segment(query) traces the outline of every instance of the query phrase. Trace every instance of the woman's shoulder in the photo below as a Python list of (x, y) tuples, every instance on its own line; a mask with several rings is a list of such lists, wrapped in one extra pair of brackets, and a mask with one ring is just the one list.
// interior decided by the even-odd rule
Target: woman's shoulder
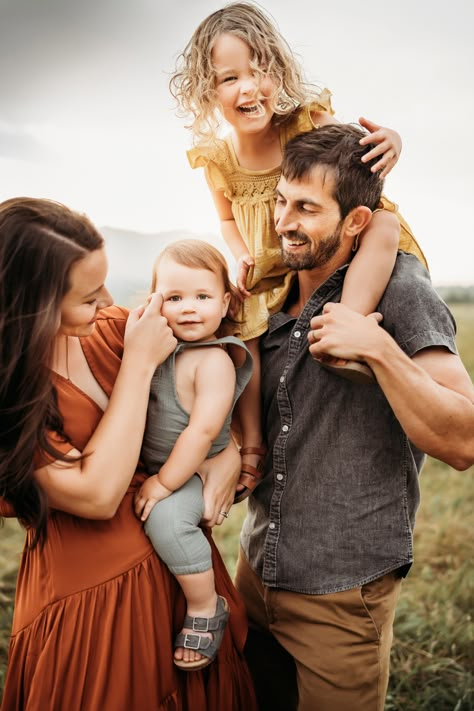
[(96, 322), (96, 326), (91, 336), (83, 340), (83, 346), (85, 342), (91, 349), (96, 350), (106, 347), (121, 355), (123, 348), (123, 343), (126, 323), (128, 318), (129, 310), (123, 307), (114, 305), (100, 311), (97, 315)]

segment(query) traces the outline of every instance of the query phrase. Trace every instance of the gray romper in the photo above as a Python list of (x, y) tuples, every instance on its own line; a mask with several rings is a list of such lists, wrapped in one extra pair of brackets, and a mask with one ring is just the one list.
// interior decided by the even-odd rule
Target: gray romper
[[(232, 406), (221, 431), (213, 443), (207, 457), (213, 457), (227, 446), (230, 436), (230, 427), (233, 407), (250, 379), (253, 367), (251, 355), (243, 342), (232, 335), (207, 342), (180, 342), (175, 350), (155, 372), (151, 382), (145, 432), (142, 447), (141, 458), (149, 474), (156, 474), (170, 454), (177, 439), (189, 422), (189, 415), (179, 402), (175, 381), (175, 359), (180, 350), (187, 348), (214, 346), (218, 344), (230, 344), (243, 348), (246, 355), (245, 363), (236, 370), (236, 385)], [(145, 531), (157, 553), (175, 575), (203, 572), (211, 568), (211, 551), (208, 541), (199, 527), (204, 508), (201, 479), (196, 473), (178, 490), (154, 506), (145, 524)]]

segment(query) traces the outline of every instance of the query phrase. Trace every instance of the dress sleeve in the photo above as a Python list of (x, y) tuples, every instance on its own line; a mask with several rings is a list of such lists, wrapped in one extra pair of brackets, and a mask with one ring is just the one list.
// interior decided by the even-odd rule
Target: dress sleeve
[(226, 169), (227, 161), (223, 150), (221, 157), (216, 148), (204, 146), (197, 146), (187, 152), (188, 161), (193, 169), (203, 167), (208, 181), (213, 190), (227, 192), (228, 190), (228, 181), (226, 177)]
[(298, 134), (308, 132), (319, 127), (313, 121), (311, 113), (324, 111), (334, 116), (334, 111), (331, 104), (331, 92), (326, 88), (321, 91), (318, 97), (314, 98), (312, 102), (299, 108), (292, 119), (283, 126), (285, 132), (284, 137), (284, 141), (285, 145), (292, 138)]
[(324, 88), (319, 95), (308, 107), (309, 114), (311, 114), (311, 111), (324, 111), (332, 115), (336, 114), (335, 113), (331, 101), (332, 94), (330, 90), (326, 88)]

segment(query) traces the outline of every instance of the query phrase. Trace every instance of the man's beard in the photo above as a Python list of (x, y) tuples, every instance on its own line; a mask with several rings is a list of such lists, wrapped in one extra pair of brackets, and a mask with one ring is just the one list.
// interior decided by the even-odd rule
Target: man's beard
[(341, 243), (342, 221), (340, 221), (332, 234), (322, 239), (316, 244), (311, 241), (305, 233), (298, 231), (285, 232), (279, 235), (280, 239), (284, 237), (306, 243), (314, 248), (302, 253), (296, 254), (284, 251), (282, 244), (282, 259), (285, 265), (291, 269), (296, 271), (312, 269), (316, 267), (321, 267), (328, 263), (333, 256), (337, 253)]

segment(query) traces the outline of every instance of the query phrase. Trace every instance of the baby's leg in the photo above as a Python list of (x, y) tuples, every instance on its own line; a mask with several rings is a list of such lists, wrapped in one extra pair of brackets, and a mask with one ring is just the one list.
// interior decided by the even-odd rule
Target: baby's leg
[(236, 405), (236, 415), (240, 426), (242, 446), (241, 450), (243, 465), (249, 465), (249, 472), (255, 471), (255, 478), (252, 474), (242, 477), (248, 484), (238, 483), (236, 501), (244, 500), (258, 482), (252, 479), (258, 479), (263, 467), (263, 459), (265, 452), (263, 445), (261, 418), (261, 379), (259, 338), (255, 338), (245, 342), (253, 358), (253, 372), (251, 378)]
[[(168, 498), (157, 503), (153, 508), (145, 524), (145, 531), (149, 537), (155, 550), (175, 576), (183, 591), (187, 601), (187, 612), (188, 616), (209, 618), (214, 616), (217, 602), (211, 558), (210, 546), (199, 525), (203, 512), (202, 482), (199, 476), (195, 475)], [(202, 655), (191, 649), (178, 648), (175, 652), (175, 659), (191, 662), (201, 659)], [(184, 629), (184, 633), (193, 631)]]

